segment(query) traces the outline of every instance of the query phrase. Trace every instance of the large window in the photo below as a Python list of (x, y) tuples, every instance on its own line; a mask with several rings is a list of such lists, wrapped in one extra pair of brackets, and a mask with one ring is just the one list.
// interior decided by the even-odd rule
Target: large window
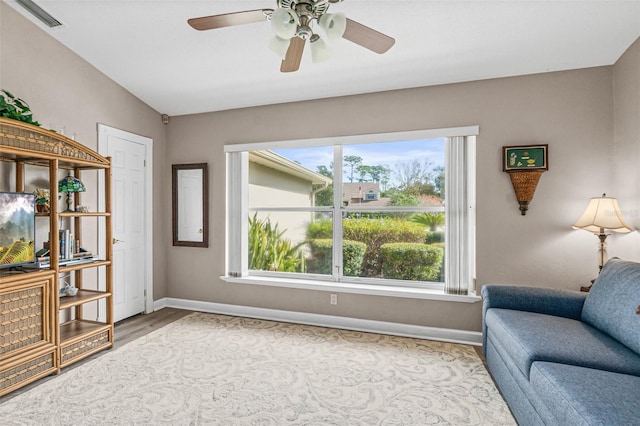
[(236, 277), (260, 276), (342, 283), (443, 289), (448, 293), (467, 294), (471, 287), (474, 273), (474, 175), (476, 127), (391, 134), (227, 146), (228, 160), (228, 275)]

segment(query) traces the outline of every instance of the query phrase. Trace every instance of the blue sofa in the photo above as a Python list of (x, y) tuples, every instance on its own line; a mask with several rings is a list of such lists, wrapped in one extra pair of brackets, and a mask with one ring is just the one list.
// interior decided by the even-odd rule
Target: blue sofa
[(487, 285), (482, 288), (484, 353), (489, 370), (519, 425), (640, 425), (640, 263), (611, 258), (605, 265), (589, 293), (552, 289), (510, 286)]

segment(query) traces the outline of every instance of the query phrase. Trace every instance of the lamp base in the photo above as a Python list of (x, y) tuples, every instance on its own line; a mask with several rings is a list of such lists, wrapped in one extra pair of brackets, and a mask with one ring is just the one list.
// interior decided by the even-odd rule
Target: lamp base
[(71, 208), (73, 203), (72, 197), (72, 193), (71, 192), (67, 192), (67, 201), (66, 199), (67, 209), (66, 208), (65, 212), (73, 212), (73, 209)]
[(591, 280), (591, 285), (587, 286), (581, 286), (580, 289), (581, 292), (589, 292), (592, 287), (594, 282), (595, 282), (595, 279)]

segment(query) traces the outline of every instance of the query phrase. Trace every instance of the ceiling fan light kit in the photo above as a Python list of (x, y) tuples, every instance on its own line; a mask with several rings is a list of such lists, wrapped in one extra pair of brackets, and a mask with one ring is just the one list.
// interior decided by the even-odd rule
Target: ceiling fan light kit
[(379, 54), (385, 53), (396, 43), (393, 38), (347, 18), (343, 13), (327, 13), (330, 4), (341, 2), (343, 0), (276, 0), (277, 9), (261, 9), (222, 14), (189, 19), (188, 24), (199, 31), (266, 21), (271, 21), (271, 25), (275, 35), (268, 47), (282, 59), (281, 72), (293, 72), (299, 69), (306, 42), (309, 41), (312, 59), (313, 63), (328, 59), (331, 52), (324, 40), (313, 29), (315, 20), (318, 27), (322, 29), (328, 40), (334, 41), (343, 38)]
[(331, 57), (331, 50), (327, 46), (325, 42), (316, 34), (313, 34), (310, 39), (310, 47), (312, 59), (312, 62), (316, 63), (324, 61)]
[(300, 22), (299, 17), (291, 10), (282, 8), (278, 8), (271, 14), (271, 25), (274, 32), (277, 36), (283, 39), (289, 39), (295, 35), (296, 35), (296, 29)]
[(331, 14), (328, 13), (321, 16), (318, 22), (320, 26), (325, 32), (330, 40), (336, 40), (340, 39), (344, 35), (346, 28), (347, 22), (346, 17), (343, 13)]
[(284, 39), (276, 35), (271, 40), (269, 44), (270, 50), (275, 53), (279, 57), (284, 60), (286, 56), (287, 51), (289, 47), (290, 41), (289, 39)]

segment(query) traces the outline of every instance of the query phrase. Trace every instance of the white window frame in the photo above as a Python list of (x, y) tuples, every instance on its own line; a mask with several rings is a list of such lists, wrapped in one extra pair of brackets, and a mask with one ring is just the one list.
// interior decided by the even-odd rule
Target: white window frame
[[(475, 137), (479, 132), (479, 126), (461, 127), (322, 138), (225, 145), (224, 149), (227, 156), (227, 217), (226, 252), (227, 266), (226, 275), (222, 277), (225, 281), (327, 291), (471, 302), (479, 301), (475, 291)], [(334, 152), (334, 174), (342, 177), (342, 153), (340, 148), (344, 145), (427, 139), (446, 138), (445, 172), (447, 181), (445, 188), (457, 189), (445, 197), (447, 223), (445, 227), (447, 241), (456, 241), (457, 245), (445, 244), (445, 259), (446, 277), (453, 277), (454, 283), (418, 283), (399, 280), (385, 280), (356, 277), (342, 277), (336, 272), (331, 276), (318, 276), (303, 274), (248, 271), (247, 219), (249, 215), (248, 184), (248, 152), (255, 150), (314, 147), (319, 146), (339, 146)], [(338, 204), (328, 208), (333, 210), (334, 235), (341, 235), (343, 206), (340, 199)], [(342, 250), (334, 250), (334, 265), (342, 265)], [(328, 207), (310, 207), (303, 210), (324, 211)], [(457, 141), (456, 149), (451, 149), (453, 141)], [(456, 197), (457, 202), (453, 203), (449, 197)], [(293, 209), (282, 208), (288, 212)]]

